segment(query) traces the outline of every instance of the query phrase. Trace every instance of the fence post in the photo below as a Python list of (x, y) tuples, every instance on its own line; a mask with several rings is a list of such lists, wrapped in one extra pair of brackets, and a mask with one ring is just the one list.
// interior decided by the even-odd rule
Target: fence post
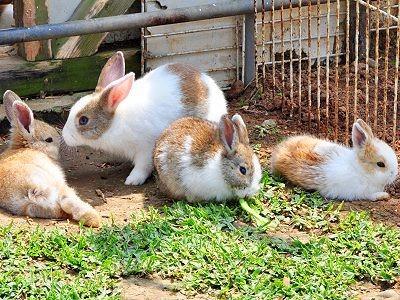
[(255, 59), (256, 61), (255, 52), (255, 17), (254, 13), (245, 15), (245, 26), (244, 30), (245, 32), (244, 37), (245, 57), (244, 66), (245, 70), (244, 75), (244, 84), (247, 85), (254, 79), (255, 75)]
[[(359, 17), (358, 36), (358, 60), (361, 61), (365, 60), (366, 56), (366, 34), (369, 34), (368, 28), (366, 28), (366, 10), (365, 6), (358, 3), (359, 7), (359, 14), (358, 19)], [(356, 10), (357, 0), (351, 0), (350, 5), (350, 43), (349, 47), (350, 53), (350, 60), (352, 63), (355, 59), (356, 39), (357, 32), (356, 23)]]

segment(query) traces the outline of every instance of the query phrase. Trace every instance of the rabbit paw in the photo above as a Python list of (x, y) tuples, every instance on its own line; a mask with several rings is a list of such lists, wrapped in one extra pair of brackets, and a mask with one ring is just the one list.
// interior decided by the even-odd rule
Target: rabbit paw
[(85, 226), (90, 227), (100, 227), (101, 222), (101, 218), (99, 214), (94, 210), (93, 211), (89, 211), (82, 215), (82, 217), (80, 218), (80, 222), (81, 220)]
[(141, 171), (143, 170), (139, 170), (137, 169), (135, 167), (127, 178), (125, 182), (125, 185), (141, 185), (145, 182), (148, 177), (148, 174), (144, 172)]
[(390, 198), (390, 195), (386, 192), (380, 192), (373, 194), (370, 199), (370, 200), (375, 201), (382, 200), (386, 200)]

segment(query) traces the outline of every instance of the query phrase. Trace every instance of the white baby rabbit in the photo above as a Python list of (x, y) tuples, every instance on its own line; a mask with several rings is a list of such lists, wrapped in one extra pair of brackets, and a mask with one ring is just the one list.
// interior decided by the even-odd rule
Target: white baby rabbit
[(56, 129), (45, 123), (34, 119), (33, 113), (27, 105), (12, 91), (5, 91), (3, 101), (7, 117), (12, 126), (11, 142), (8, 148), (0, 157), (0, 207), (14, 214), (42, 218), (60, 218), (65, 219), (71, 217), (75, 220), (81, 221), (88, 226), (99, 227), (101, 219), (94, 208), (80, 199), (72, 188), (67, 185), (63, 171), (57, 162), (61, 138)]
[(223, 93), (211, 77), (198, 71), (191, 66), (180, 64), (172, 64), (164, 65), (150, 72), (140, 79), (134, 81), (134, 74), (130, 73), (124, 76), (125, 70), (123, 52), (118, 52), (111, 57), (101, 72), (95, 92), (79, 100), (72, 108), (63, 131), (63, 138), (69, 146), (87, 145), (122, 157), (134, 163), (134, 168), (126, 180), (125, 185), (142, 185), (153, 171), (152, 154), (156, 140), (165, 128), (176, 119), (185, 116), (194, 116), (216, 121), (227, 112), (226, 103)]
[(366, 199), (371, 201), (388, 198), (389, 194), (383, 191), (385, 187), (395, 181), (398, 171), (398, 164), (396, 155), (392, 148), (381, 140), (375, 138), (370, 127), (363, 120), (359, 119), (353, 124), (352, 135), (353, 147), (349, 148), (342, 145), (308, 136), (295, 136), (290, 138), (278, 145), (272, 154), (271, 166), (273, 172), (281, 175), (293, 183), (307, 189), (319, 191), (322, 196), (333, 199), (352, 200)]
[(246, 126), (240, 115), (236, 114), (231, 120), (226, 116), (221, 117), (219, 123), (213, 122), (192, 117), (187, 117), (176, 121), (165, 130), (157, 142), (154, 152), (154, 162), (161, 187), (172, 197), (176, 199), (185, 198), (189, 201), (208, 201), (212, 200), (221, 201), (233, 198), (251, 196), (259, 190), (261, 177), (261, 167), (258, 159), (250, 146)]

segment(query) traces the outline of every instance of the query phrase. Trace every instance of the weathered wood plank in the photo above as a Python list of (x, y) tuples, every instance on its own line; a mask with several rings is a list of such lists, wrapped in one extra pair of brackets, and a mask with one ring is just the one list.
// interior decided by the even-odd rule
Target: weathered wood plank
[[(88, 56), (94, 54), (105, 37), (106, 37), (107, 33), (100, 33), (97, 34), (78, 36), (56, 39), (52, 40), (52, 49), (54, 54), (54, 58), (61, 59)], [(130, 8), (134, 1), (135, 0), (82, 0), (69, 20), (77, 20), (94, 18), (111, 16), (123, 14)]]
[[(54, 60), (35, 62), (28, 62), (21, 58), (16, 56), (5, 58), (0, 60), (0, 99), (2, 100), (3, 93), (8, 89), (15, 91), (19, 96), (29, 96), (43, 94), (57, 94), (91, 90), (95, 88), (100, 71), (108, 59), (115, 51), (100, 52), (94, 56), (62, 60)], [(140, 73), (140, 51), (137, 49), (124, 50), (127, 71), (132, 71), (138, 74)]]
[[(47, 6), (46, 0), (14, 0), (14, 15), (15, 23), (17, 27), (28, 27), (43, 24), (47, 24), (49, 19), (48, 15)], [(28, 61), (32, 61), (43, 60), (52, 58), (52, 54), (51, 43), (49, 39), (44, 41), (36, 41), (21, 43), (18, 45), (19, 49), (18, 53)]]

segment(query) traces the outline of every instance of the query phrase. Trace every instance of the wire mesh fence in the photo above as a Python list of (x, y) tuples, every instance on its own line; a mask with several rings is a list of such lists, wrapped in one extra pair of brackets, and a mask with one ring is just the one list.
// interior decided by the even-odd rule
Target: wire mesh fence
[(272, 11), (265, 11), (265, 0), (254, 0), (262, 2), (262, 11), (256, 11), (255, 29), (256, 35), (256, 86), (267, 110), (281, 110), (287, 117), (297, 121), (302, 129), (336, 141), (349, 143), (351, 124), (355, 119), (362, 118), (371, 125), (377, 136), (393, 143), (400, 139), (398, 111), (399, 47), (400, 41), (399, 0), (328, 0), (323, 4), (318, 1), (317, 5), (300, 1), (294, 6), (290, 3), (289, 8), (276, 8), (272, 2)]

